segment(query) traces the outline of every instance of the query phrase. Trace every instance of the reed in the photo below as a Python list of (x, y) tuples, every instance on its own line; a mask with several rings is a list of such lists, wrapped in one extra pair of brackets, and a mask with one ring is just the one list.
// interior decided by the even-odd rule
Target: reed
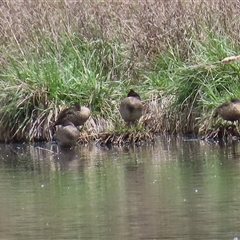
[(121, 133), (120, 138), (112, 138), (114, 142), (120, 143), (124, 138), (134, 140), (126, 129), (118, 111), (120, 101), (131, 88), (140, 93), (145, 105), (144, 113), (139, 123), (142, 136), (146, 136), (156, 133), (166, 133), (189, 134), (204, 136), (218, 123), (213, 122), (211, 117), (215, 108), (223, 102), (239, 95), (239, 64), (235, 58), (222, 61), (226, 57), (239, 55), (238, 12), (240, 5), (239, 1), (215, 0), (201, 1), (176, 0), (160, 1), (156, 0), (114, 1), (54, 1), (46, 0), (38, 2), (5, 0), (1, 2), (0, 13), (1, 54), (0, 63), (0, 142), (53, 140), (53, 122), (61, 109), (76, 102), (91, 108), (92, 116), (82, 131), (83, 137), (81, 141), (102, 139), (104, 142), (106, 134)]

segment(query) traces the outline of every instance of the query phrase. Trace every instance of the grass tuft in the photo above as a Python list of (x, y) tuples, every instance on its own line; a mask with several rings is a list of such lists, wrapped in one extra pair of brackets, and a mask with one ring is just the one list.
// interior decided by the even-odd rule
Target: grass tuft
[[(188, 134), (200, 136), (209, 135), (209, 130), (215, 131), (216, 122), (212, 119), (214, 109), (220, 104), (232, 98), (240, 96), (239, 47), (239, 24), (238, 10), (240, 6), (238, 1), (219, 0), (199, 1), (178, 0), (160, 1), (94, 1), (88, 0), (83, 2), (73, 1), (45, 1), (35, 2), (28, 0), (20, 2), (11, 0), (2, 2), (0, 9), (1, 26), (0, 71), (0, 138), (0, 142), (28, 141), (51, 141), (54, 130), (52, 126), (59, 110), (76, 102), (91, 108), (92, 117), (81, 131), (81, 142), (93, 140), (116, 143), (141, 141), (142, 137), (148, 139), (152, 139), (152, 134), (161, 133)], [(145, 107), (143, 116), (140, 120), (139, 125), (133, 129), (126, 129), (118, 111), (120, 102), (131, 88), (140, 93)]]

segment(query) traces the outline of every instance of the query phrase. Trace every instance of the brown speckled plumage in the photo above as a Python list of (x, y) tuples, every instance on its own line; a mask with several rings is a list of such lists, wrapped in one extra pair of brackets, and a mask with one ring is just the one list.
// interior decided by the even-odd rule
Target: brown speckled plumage
[(222, 104), (218, 107), (217, 108), (215, 112), (215, 118), (218, 114), (222, 119), (229, 121), (233, 121), (232, 122), (236, 121), (240, 119), (240, 99), (237, 99), (235, 98), (230, 101)]
[(79, 131), (73, 123), (67, 120), (63, 120), (61, 125), (56, 126), (56, 132), (54, 136), (55, 140), (58, 142), (59, 146), (64, 147), (69, 147), (69, 148), (75, 145), (76, 145), (77, 142), (79, 137)]
[(76, 126), (78, 126), (82, 125), (87, 121), (90, 116), (90, 110), (86, 107), (81, 107), (79, 103), (74, 103), (76, 104), (72, 107), (67, 108), (63, 110), (58, 114), (57, 119), (55, 123), (55, 127), (57, 125), (61, 125), (64, 120), (67, 120), (71, 122)]
[(141, 99), (138, 93), (131, 89), (126, 98), (125, 98), (121, 101), (120, 108), (120, 113), (124, 121), (128, 123), (133, 123), (139, 120), (142, 115), (143, 107), (143, 103), (142, 105)]

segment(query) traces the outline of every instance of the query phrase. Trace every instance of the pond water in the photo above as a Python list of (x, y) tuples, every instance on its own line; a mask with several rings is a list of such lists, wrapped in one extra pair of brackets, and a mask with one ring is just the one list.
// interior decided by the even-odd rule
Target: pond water
[(97, 147), (93, 144), (86, 146), (80, 146), (70, 150), (59, 149), (56, 144), (26, 145), (0, 145), (0, 239), (10, 240), (35, 239), (122, 239), (185, 239), (232, 239), (236, 240), (240, 239), (240, 144), (236, 141), (229, 144), (210, 143), (201, 141), (188, 141), (180, 138), (162, 137), (153, 143), (138, 147), (114, 147), (110, 149)]

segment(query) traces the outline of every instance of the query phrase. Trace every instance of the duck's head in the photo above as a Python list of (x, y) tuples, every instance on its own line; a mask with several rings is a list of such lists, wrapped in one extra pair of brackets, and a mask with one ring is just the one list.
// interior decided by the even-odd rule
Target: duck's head
[(140, 100), (141, 100), (140, 95), (137, 93), (132, 89), (131, 88), (127, 96), (128, 97), (134, 97)]
[(240, 99), (234, 98), (232, 98), (231, 101), (233, 103), (240, 103)]
[(78, 111), (82, 110), (81, 109), (80, 103), (76, 102), (74, 104), (74, 108), (73, 106), (74, 110)]

